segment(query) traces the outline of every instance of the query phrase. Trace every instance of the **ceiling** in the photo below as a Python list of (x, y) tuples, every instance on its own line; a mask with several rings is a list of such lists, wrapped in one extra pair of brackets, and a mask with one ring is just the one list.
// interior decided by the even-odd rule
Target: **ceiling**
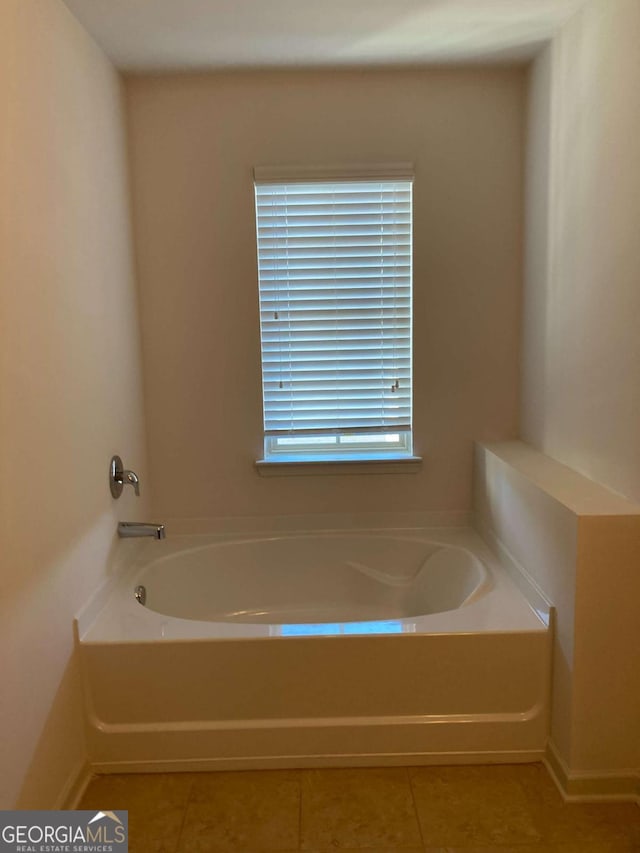
[(69, 9), (101, 46), (116, 65), (126, 71), (148, 71), (239, 68), (414, 66), (429, 64), (528, 60), (587, 0), (64, 0)]

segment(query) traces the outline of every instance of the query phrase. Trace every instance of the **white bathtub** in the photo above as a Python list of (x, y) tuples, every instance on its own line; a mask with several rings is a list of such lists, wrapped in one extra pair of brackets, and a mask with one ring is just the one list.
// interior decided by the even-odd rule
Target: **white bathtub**
[(146, 606), (158, 613), (185, 619), (275, 625), (353, 623), (408, 618), (456, 609), (469, 603), (490, 590), (489, 576), (482, 562), (468, 550), (453, 545), (422, 541), (400, 535), (380, 536), (333, 533), (208, 543), (158, 557), (145, 567), (137, 580), (146, 590)]
[[(550, 631), (479, 537), (468, 528), (445, 531), (389, 531), (279, 535), (178, 537), (148, 544), (97, 614), (84, 615), (77, 628), (85, 685), (90, 754), (95, 767), (102, 771), (345, 764), (536, 760), (542, 756), (546, 739), (550, 658)], [(142, 584), (146, 591), (146, 607), (137, 602), (133, 591)]]

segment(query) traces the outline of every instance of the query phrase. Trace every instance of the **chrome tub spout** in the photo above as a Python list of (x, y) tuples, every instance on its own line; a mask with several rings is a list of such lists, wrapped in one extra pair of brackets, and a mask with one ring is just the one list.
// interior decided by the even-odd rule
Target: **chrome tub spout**
[(161, 524), (133, 522), (119, 522), (117, 530), (119, 538), (127, 538), (150, 537), (160, 540), (165, 539), (165, 527)]

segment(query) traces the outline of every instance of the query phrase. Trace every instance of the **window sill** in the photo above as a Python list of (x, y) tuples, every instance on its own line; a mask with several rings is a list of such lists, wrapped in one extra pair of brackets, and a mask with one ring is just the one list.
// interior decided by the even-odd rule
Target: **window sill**
[(387, 456), (383, 458), (358, 458), (348, 459), (335, 457), (331, 458), (310, 460), (291, 459), (267, 460), (263, 459), (255, 461), (255, 465), (260, 476), (340, 475), (351, 474), (377, 474), (398, 473), (402, 474), (417, 473), (422, 464), (422, 457), (416, 456), (403, 456), (391, 457)]

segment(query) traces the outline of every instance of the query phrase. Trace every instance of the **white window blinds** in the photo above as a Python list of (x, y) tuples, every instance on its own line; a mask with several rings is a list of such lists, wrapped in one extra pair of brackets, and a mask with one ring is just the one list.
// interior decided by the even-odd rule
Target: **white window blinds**
[(387, 180), (293, 181), (288, 183), (255, 181), (256, 200), (265, 436), (400, 432), (411, 430), (412, 180), (406, 178)]

